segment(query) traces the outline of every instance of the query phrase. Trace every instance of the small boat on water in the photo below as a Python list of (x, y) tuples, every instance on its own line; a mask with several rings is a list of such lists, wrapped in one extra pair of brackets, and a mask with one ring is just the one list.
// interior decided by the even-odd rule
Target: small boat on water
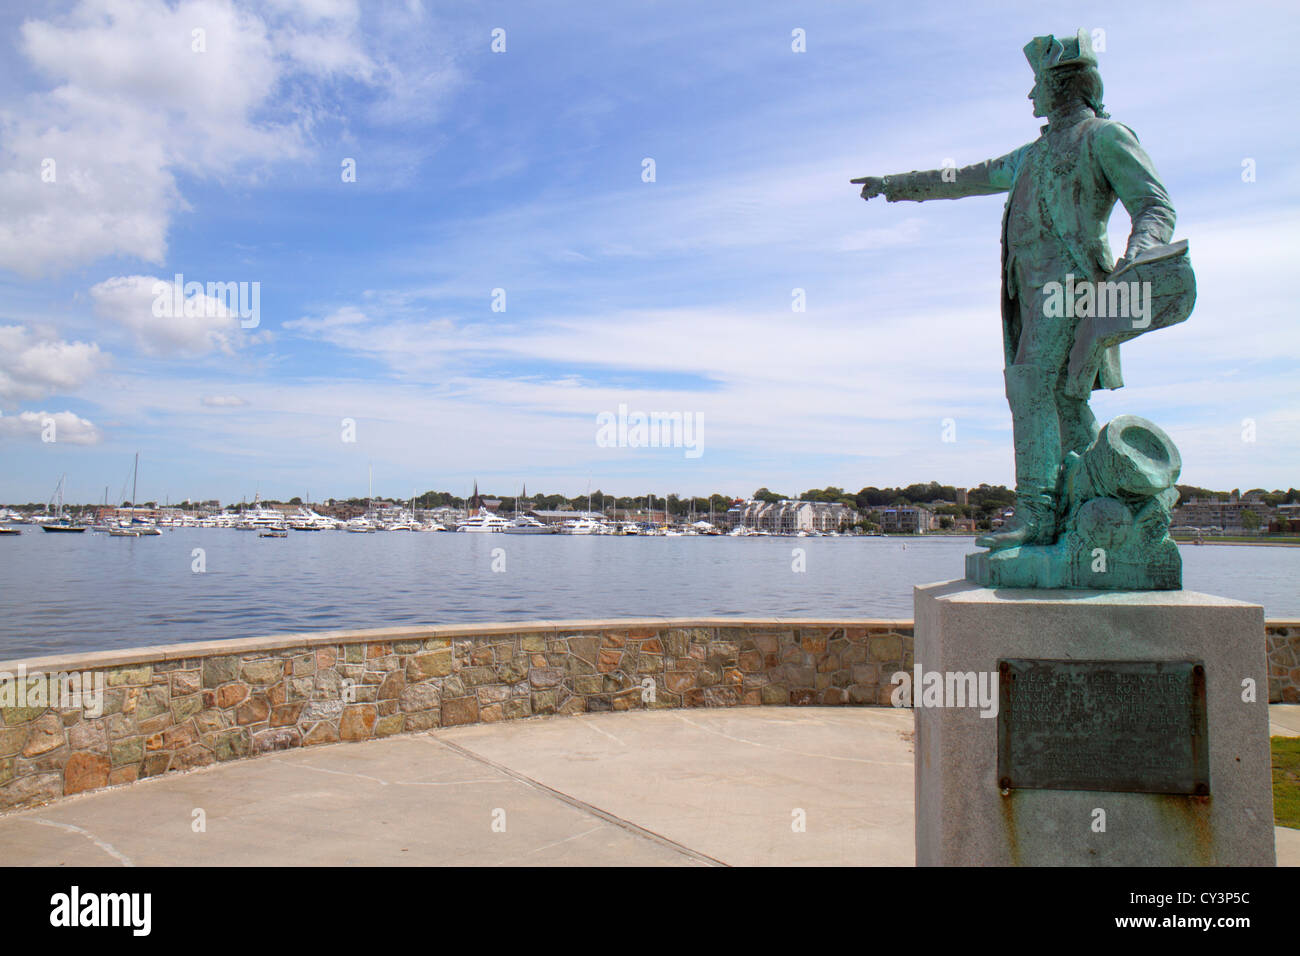
[(267, 529), (259, 531), (258, 536), (260, 538), (288, 538), (288, 532), (284, 530)]
[(70, 517), (64, 516), (63, 511), (64, 506), (63, 497), (63, 492), (66, 475), (60, 477), (55, 493), (51, 500), (51, 505), (57, 497), (58, 507), (54, 518), (41, 524), (43, 531), (50, 532), (75, 533), (83, 533), (86, 529), (86, 525), (74, 523)]
[(42, 525), (42, 530), (48, 532), (82, 533), (86, 531), (86, 526), (81, 526), (73, 524), (70, 519), (63, 519), (63, 521), (47, 523)]
[(0, 535), (19, 535), (23, 532), (19, 529), (6, 526), (0, 526)]

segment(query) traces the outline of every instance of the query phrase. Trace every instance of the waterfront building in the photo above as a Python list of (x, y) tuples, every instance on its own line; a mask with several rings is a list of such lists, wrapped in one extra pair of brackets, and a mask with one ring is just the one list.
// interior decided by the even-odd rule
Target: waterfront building
[(874, 509), (884, 533), (923, 534), (933, 531), (938, 527), (938, 518), (930, 508), (922, 505), (901, 505)]
[(1232, 495), (1226, 500), (1217, 497), (1206, 499), (1194, 497), (1185, 502), (1181, 502), (1172, 510), (1171, 523), (1184, 528), (1207, 530), (1217, 529), (1227, 534), (1241, 534), (1247, 531), (1243, 521), (1243, 514), (1247, 511), (1253, 511), (1260, 519), (1258, 527), (1267, 528), (1273, 513), (1257, 494), (1243, 497)]
[(793, 535), (799, 532), (823, 532), (840, 531), (856, 523), (858, 516), (855, 510), (839, 502), (828, 502), (793, 500), (782, 500), (775, 502), (749, 500), (732, 506), (723, 518), (724, 525), (731, 528), (742, 527), (777, 534)]

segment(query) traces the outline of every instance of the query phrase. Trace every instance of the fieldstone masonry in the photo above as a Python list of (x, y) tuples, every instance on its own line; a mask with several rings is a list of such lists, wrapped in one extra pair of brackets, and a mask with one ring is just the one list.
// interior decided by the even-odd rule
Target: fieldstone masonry
[(659, 622), (630, 621), (561, 625), (485, 626), (456, 629), (392, 629), (152, 648), (116, 655), (139, 659), (104, 667), (111, 654), (42, 659), (0, 665), (8, 674), (103, 671), (105, 686), (103, 714), (91, 717), (84, 708), (0, 706), (0, 810), (32, 805), (88, 790), (288, 748), (371, 739), (462, 724), (544, 715), (652, 708), (727, 706), (889, 704), (891, 673), (911, 666), (911, 628), (907, 622), (788, 623), (694, 622), (678, 627)]
[[(103, 713), (93, 717), (82, 708), (0, 706), (0, 810), (36, 805), (80, 792), (279, 750), (345, 741), (359, 741), (462, 724), (547, 715), (654, 708), (780, 705), (889, 705), (892, 673), (913, 668), (911, 621), (718, 621), (613, 621), (345, 631), (35, 659), (0, 664), (1, 675), (103, 672)], [(1300, 702), (1300, 623), (1275, 621), (1266, 625), (1271, 701)]]
[(1265, 624), (1267, 657), (1269, 669), (1269, 700), (1273, 703), (1300, 703), (1300, 621), (1272, 621)]

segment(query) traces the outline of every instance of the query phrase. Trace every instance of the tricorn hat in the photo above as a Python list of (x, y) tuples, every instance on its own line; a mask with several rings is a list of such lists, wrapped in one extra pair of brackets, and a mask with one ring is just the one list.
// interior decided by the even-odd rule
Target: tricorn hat
[(1072, 66), (1097, 66), (1098, 62), (1091, 43), (1091, 35), (1086, 31), (1080, 28), (1074, 38), (1057, 39), (1052, 35), (1033, 38), (1024, 48), (1024, 53), (1036, 76), (1042, 75), (1047, 70)]

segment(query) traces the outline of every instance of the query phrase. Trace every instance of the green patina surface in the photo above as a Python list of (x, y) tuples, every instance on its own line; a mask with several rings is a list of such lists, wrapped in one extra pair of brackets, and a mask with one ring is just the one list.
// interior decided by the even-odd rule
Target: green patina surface
[[(1035, 37), (1023, 50), (1034, 72), (1034, 115), (1048, 119), (1039, 138), (1003, 156), (968, 166), (858, 179), (865, 200), (882, 194), (889, 203), (1007, 193), (1002, 226), (1002, 324), (1006, 393), (1012, 414), (1017, 493), (1014, 519), (1006, 527), (976, 540), (989, 551), (968, 556), (967, 577), (984, 586), (1059, 588), (1180, 589), (1181, 561), (1168, 527), (1182, 461), (1171, 439), (1153, 423), (1134, 416), (1121, 416), (1102, 428), (1088, 405), (1091, 391), (1123, 386), (1118, 345), (1143, 333), (1185, 321), (1195, 302), (1195, 282), (1185, 242), (1171, 244), (1176, 214), (1165, 188), (1131, 128), (1110, 119), (1102, 106), (1102, 85), (1089, 35), (1081, 29), (1073, 38)], [(1117, 202), (1130, 214), (1131, 229), (1123, 257), (1115, 263), (1107, 241), (1107, 223)]]

